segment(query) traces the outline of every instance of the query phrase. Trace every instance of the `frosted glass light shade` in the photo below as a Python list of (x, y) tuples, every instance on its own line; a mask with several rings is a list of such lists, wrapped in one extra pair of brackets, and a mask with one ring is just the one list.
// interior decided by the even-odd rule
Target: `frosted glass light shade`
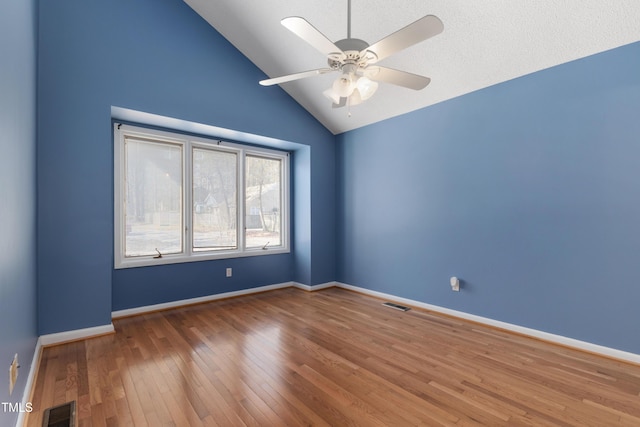
[(325, 90), (323, 93), (324, 96), (331, 100), (332, 100), (333, 103), (338, 104), (340, 103), (340, 95), (332, 88)]
[(354, 89), (351, 95), (348, 99), (348, 105), (350, 106), (354, 106), (359, 104), (364, 100), (362, 97), (360, 92), (358, 88)]
[(353, 91), (355, 86), (351, 77), (349, 74), (342, 74), (339, 78), (335, 80), (332, 87), (335, 92), (341, 97), (346, 97), (350, 96)]
[(378, 83), (369, 79), (368, 77), (362, 76), (357, 80), (356, 86), (359, 92), (362, 101), (369, 99), (376, 91), (378, 87)]

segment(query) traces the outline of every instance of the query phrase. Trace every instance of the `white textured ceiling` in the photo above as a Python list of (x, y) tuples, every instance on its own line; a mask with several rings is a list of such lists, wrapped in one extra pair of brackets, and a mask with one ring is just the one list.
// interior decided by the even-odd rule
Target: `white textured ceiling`
[[(337, 76), (333, 73), (282, 84), (282, 88), (332, 132), (337, 134), (418, 109), (495, 84), (556, 65), (640, 40), (640, 0), (356, 0), (352, 0), (352, 18), (351, 35), (372, 44), (427, 14), (437, 15), (443, 22), (445, 28), (443, 33), (383, 60), (378, 64), (430, 77), (432, 83), (420, 92), (383, 83), (372, 98), (351, 109), (351, 118), (345, 108), (333, 109), (330, 102), (322, 94)], [(246, 56), (270, 77), (327, 67), (326, 58), (280, 24), (281, 19), (290, 16), (302, 16), (333, 42), (347, 37), (347, 0), (183, 0), (189, 5)], [(277, 90), (273, 87), (261, 87), (264, 91)]]

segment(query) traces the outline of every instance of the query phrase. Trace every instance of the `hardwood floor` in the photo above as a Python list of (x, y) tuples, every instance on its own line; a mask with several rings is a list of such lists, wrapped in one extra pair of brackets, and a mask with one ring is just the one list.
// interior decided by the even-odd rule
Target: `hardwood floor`
[(44, 349), (33, 395), (34, 412), (29, 414), (26, 426), (42, 426), (42, 409), (76, 399), (78, 426), (256, 426), (303, 425), (336, 426), (475, 425), (640, 426), (640, 367), (577, 351), (417, 309), (404, 312), (382, 307), (381, 300), (336, 288), (311, 293), (290, 288), (145, 315), (114, 320), (115, 334)]

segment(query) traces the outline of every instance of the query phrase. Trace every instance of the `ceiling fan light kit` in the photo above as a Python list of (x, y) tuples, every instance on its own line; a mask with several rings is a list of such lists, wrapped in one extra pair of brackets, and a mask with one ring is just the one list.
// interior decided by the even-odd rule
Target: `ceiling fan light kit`
[(369, 99), (376, 91), (378, 87), (378, 83), (370, 79), (365, 76), (361, 76), (358, 80), (356, 84), (358, 90), (361, 96), (363, 101)]
[(371, 97), (378, 89), (378, 81), (420, 91), (430, 83), (430, 78), (373, 64), (393, 54), (434, 36), (442, 32), (444, 27), (440, 19), (432, 15), (428, 15), (371, 45), (360, 39), (351, 38), (351, 4), (348, 0), (348, 19), (347, 38), (334, 43), (302, 17), (289, 17), (282, 20), (282, 25), (327, 57), (328, 67), (259, 81), (261, 85), (268, 86), (339, 71), (341, 75), (334, 81), (331, 87), (322, 93), (330, 99), (334, 108), (357, 105)]

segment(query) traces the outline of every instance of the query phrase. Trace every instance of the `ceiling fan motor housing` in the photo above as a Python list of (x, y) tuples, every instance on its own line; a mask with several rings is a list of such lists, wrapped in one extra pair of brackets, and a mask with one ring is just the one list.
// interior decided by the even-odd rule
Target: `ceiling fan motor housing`
[[(339, 48), (343, 52), (330, 53), (328, 56), (328, 63), (331, 68), (337, 70), (342, 70), (343, 72), (347, 72), (343, 67), (347, 65), (355, 65), (356, 68), (363, 68), (367, 66), (369, 62), (373, 61), (377, 58), (373, 52), (367, 51), (366, 55), (361, 55), (362, 52), (369, 47), (368, 43), (360, 39), (348, 38), (335, 42), (335, 46)], [(355, 72), (357, 70), (353, 70), (348, 72)]]

